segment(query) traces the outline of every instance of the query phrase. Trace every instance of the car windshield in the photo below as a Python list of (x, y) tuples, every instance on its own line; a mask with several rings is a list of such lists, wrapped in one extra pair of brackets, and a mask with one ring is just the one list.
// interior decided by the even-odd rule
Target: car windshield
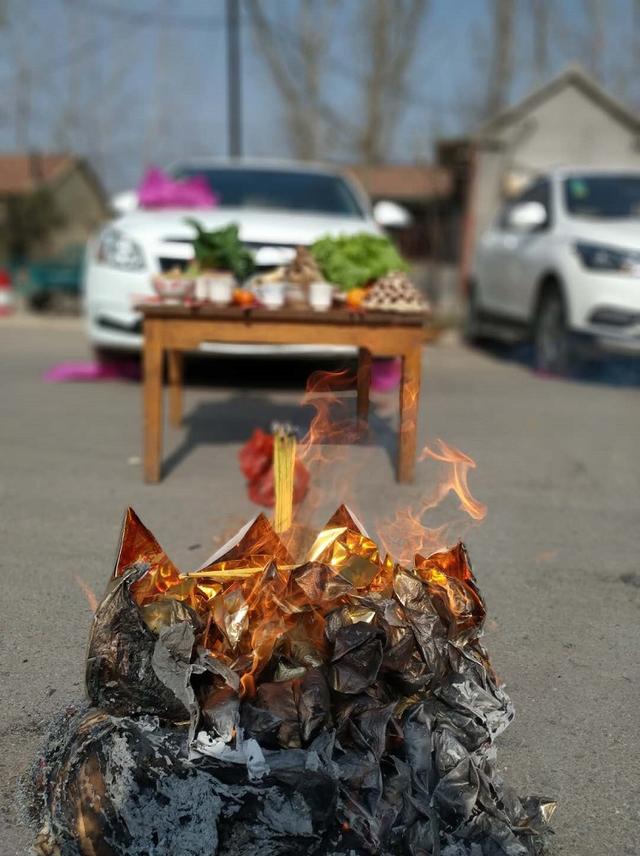
[(640, 174), (627, 174), (607, 175), (589, 174), (571, 176), (564, 180), (564, 199), (567, 212), (575, 217), (599, 219), (629, 219), (640, 218)]
[(177, 178), (204, 176), (219, 200), (219, 204), (224, 207), (258, 208), (359, 217), (363, 217), (362, 209), (347, 183), (341, 177), (319, 172), (313, 172), (242, 168), (209, 168), (188, 165), (171, 170)]

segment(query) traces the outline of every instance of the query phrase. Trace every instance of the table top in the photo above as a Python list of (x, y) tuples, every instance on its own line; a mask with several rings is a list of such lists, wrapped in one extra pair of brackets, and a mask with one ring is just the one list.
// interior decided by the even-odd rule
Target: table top
[(191, 318), (205, 320), (234, 321), (249, 323), (254, 322), (276, 323), (281, 322), (307, 324), (349, 325), (361, 327), (423, 327), (429, 325), (430, 317), (428, 313), (401, 313), (373, 311), (356, 311), (345, 308), (333, 308), (325, 312), (318, 312), (310, 309), (284, 308), (276, 310), (270, 310), (263, 307), (246, 307), (234, 306), (220, 307), (213, 304), (194, 304), (142, 303), (135, 308), (146, 318), (177, 319), (183, 320)]

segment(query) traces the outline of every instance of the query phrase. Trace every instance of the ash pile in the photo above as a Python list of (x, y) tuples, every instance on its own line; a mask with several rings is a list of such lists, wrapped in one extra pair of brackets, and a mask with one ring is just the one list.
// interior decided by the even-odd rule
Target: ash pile
[(520, 856), (544, 853), (555, 802), (543, 797), (519, 797), (497, 774), (495, 740), (513, 718), (513, 710), (479, 641), (486, 611), (463, 546), (415, 559), (414, 568), (400, 567), (381, 552), (343, 505), (320, 532), (302, 564), (295, 562), (264, 516), (258, 517), (197, 572), (181, 574), (132, 511), (127, 511), (115, 570), (94, 618), (87, 656), (86, 682), (89, 705), (71, 712), (55, 726), (38, 763), (33, 812), (38, 831), (34, 853), (65, 856), (220, 856), (306, 854), (410, 854), (416, 856)]

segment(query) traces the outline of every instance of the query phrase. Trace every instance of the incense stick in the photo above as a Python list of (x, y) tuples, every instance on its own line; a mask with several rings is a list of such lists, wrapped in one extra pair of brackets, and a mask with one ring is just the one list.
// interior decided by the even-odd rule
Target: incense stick
[(277, 533), (286, 532), (292, 525), (294, 477), (296, 450), (296, 437), (290, 427), (285, 425), (274, 425), (274, 471), (275, 505), (274, 528)]

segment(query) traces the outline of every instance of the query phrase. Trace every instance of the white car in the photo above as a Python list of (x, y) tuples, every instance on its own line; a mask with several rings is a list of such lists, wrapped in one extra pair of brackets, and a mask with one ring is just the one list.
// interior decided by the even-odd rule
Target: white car
[(521, 195), (505, 204), (492, 228), (482, 236), (477, 250), (469, 292), (466, 332), (469, 339), (502, 338), (515, 335), (532, 338), (537, 368), (560, 375), (569, 372), (582, 357), (614, 352), (640, 354), (640, 170), (557, 169), (535, 180)]
[[(138, 209), (135, 194), (121, 194), (114, 204), (134, 208), (108, 224), (88, 245), (84, 273), (84, 302), (90, 341), (96, 352), (139, 349), (142, 343), (140, 315), (134, 309), (137, 299), (153, 294), (152, 276), (177, 266), (186, 266), (193, 257), (192, 239), (196, 233), (184, 220), (192, 216), (210, 230), (234, 223), (239, 226), (240, 238), (253, 254), (257, 269), (265, 270), (291, 261), (297, 245), (309, 245), (322, 236), (364, 232), (382, 234), (381, 226), (403, 226), (409, 214), (392, 202), (379, 202), (373, 211), (365, 193), (359, 186), (336, 171), (318, 166), (239, 161), (192, 160), (170, 167), (173, 177), (204, 176), (219, 199), (218, 208), (198, 210), (166, 209)], [(221, 353), (302, 353), (318, 351), (318, 346), (212, 344), (206, 350)], [(324, 346), (321, 350), (351, 350)]]

